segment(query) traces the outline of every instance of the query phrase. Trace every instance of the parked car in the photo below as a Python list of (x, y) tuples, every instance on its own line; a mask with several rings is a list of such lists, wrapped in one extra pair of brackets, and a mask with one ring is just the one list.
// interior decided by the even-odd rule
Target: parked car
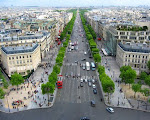
[(83, 82), (80, 82), (80, 87), (83, 87)]
[(82, 66), (83, 71), (84, 70), (86, 69), (85, 64), (82, 65)]
[(96, 106), (94, 105), (96, 105), (94, 100), (91, 100), (91, 106), (94, 107)]
[(97, 90), (95, 89), (93, 89), (93, 93), (96, 94), (97, 94)]
[(83, 82), (83, 79), (81, 77), (81, 82)]
[(90, 119), (86, 117), (83, 117), (79, 120), (90, 120)]
[(85, 61), (87, 59), (85, 58), (84, 58), (80, 61)]
[(107, 111), (111, 113), (115, 113), (114, 112), (113, 108), (107, 107), (109, 108), (106, 108)]
[(83, 79), (86, 81), (84, 82), (87, 82), (87, 78)]
[(88, 82), (89, 87), (93, 86), (92, 85), (92, 83), (90, 82)]
[(94, 83), (92, 86), (93, 89), (96, 89), (96, 85)]
[(92, 79), (92, 83), (95, 83), (95, 81), (96, 80)]

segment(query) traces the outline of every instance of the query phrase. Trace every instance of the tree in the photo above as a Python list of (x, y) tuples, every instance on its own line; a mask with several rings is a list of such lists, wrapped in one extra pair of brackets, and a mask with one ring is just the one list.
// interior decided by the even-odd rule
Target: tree
[(147, 64), (148, 69), (150, 70), (150, 59)]
[(98, 65), (98, 70), (99, 74), (105, 73), (105, 67), (100, 65)]
[(60, 67), (56, 65), (53, 67), (53, 71), (57, 73), (58, 75), (60, 72)]
[(24, 82), (24, 81), (23, 77), (19, 74), (15, 72), (12, 76), (11, 74), (11, 81), (10, 81), (12, 85), (16, 85), (18, 89), (18, 85), (19, 85)]
[(144, 81), (146, 85), (150, 86), (150, 75), (148, 75)]
[(41, 88), (42, 92), (42, 94), (47, 94), (48, 96), (48, 107), (49, 105), (49, 95), (50, 93), (53, 94), (55, 89), (55, 85), (50, 83), (50, 82), (45, 83), (47, 84), (42, 84)]
[(134, 99), (137, 91), (138, 93), (141, 89), (141, 85), (139, 84), (132, 84), (132, 89), (135, 93), (134, 96)]
[(141, 72), (140, 77), (141, 80), (145, 80), (147, 77), (148, 76), (146, 72)]
[(130, 67), (132, 66), (122, 66), (120, 69), (121, 72), (126, 71), (133, 68)]
[(122, 68), (121, 72), (122, 71), (120, 75), (120, 78), (123, 79), (121, 80), (125, 82), (125, 84), (129, 84), (129, 88), (130, 88), (130, 84), (134, 83), (134, 79), (136, 78), (136, 71), (132, 69), (128, 68), (130, 69), (126, 69), (127, 67), (123, 67), (126, 68), (123, 70)]
[(101, 56), (98, 54), (94, 54), (94, 58), (95, 62), (98, 62), (96, 63), (101, 62)]
[(5, 93), (1, 87), (0, 89), (0, 99), (3, 99), (5, 95)]

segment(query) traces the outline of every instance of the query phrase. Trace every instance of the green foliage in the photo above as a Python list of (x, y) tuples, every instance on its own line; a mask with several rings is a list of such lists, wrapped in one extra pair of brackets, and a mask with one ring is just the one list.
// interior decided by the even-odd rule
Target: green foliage
[(42, 84), (41, 86), (42, 94), (45, 94), (54, 93), (55, 87), (55, 85), (50, 83), (50, 82), (45, 83), (47, 84)]
[(146, 72), (141, 72), (140, 77), (141, 80), (145, 80), (147, 77), (148, 76)]
[(150, 59), (147, 64), (148, 69), (150, 70)]
[(132, 89), (135, 93), (134, 96), (135, 98), (136, 92), (139, 92), (141, 89), (141, 85), (139, 84), (132, 84)]
[(105, 73), (105, 67), (100, 65), (98, 65), (98, 71), (100, 74)]
[(94, 58), (95, 62), (98, 62), (96, 63), (101, 62), (101, 56), (98, 54), (94, 54)]
[(4, 99), (5, 93), (1, 87), (0, 90), (0, 99)]
[(136, 78), (136, 71), (134, 70), (129, 66), (122, 66), (120, 69), (121, 72), (120, 77), (121, 78), (123, 82), (125, 82), (126, 85), (127, 83), (130, 84), (134, 83), (134, 79)]
[(58, 75), (60, 72), (60, 67), (56, 65), (53, 67), (53, 71), (57, 73)]
[(15, 74), (11, 75), (11, 81), (10, 81), (12, 85), (16, 85), (17, 86), (24, 82), (24, 81), (23, 77), (19, 74), (17, 73), (13, 73)]
[(140, 92), (144, 94), (144, 95), (148, 97), (150, 94), (150, 90), (147, 88), (143, 88), (145, 89), (141, 89)]
[(0, 69), (0, 79), (2, 79), (3, 85), (4, 88), (7, 89), (9, 85), (2, 73)]
[(146, 85), (150, 86), (150, 75), (148, 75), (145, 79), (144, 81)]

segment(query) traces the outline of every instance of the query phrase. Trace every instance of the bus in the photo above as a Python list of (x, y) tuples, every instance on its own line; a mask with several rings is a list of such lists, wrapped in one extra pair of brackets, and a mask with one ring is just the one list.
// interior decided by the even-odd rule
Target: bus
[(94, 72), (95, 71), (95, 67), (96, 69), (94, 62), (91, 62), (91, 68)]
[(87, 71), (90, 70), (90, 66), (89, 62), (86, 62), (86, 67)]

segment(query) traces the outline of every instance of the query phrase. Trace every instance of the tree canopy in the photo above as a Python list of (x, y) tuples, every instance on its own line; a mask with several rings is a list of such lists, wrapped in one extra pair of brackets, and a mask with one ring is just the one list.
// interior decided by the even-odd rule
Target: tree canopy
[(16, 85), (17, 86), (24, 82), (24, 81), (23, 77), (19, 74), (17, 73), (13, 73), (15, 74), (11, 75), (11, 81), (10, 81), (12, 85)]

